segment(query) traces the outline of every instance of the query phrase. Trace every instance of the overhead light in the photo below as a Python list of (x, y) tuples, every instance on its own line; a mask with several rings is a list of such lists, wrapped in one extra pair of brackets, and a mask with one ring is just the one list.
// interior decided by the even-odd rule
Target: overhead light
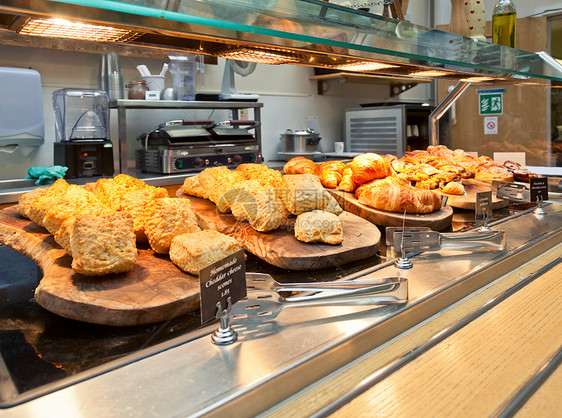
[(451, 75), (451, 73), (443, 71), (433, 71), (427, 70), (429, 71), (417, 71), (409, 73), (408, 72), (408, 76), (413, 77), (426, 78), (441, 77), (449, 75)]
[(61, 19), (43, 19), (30, 19), (17, 33), (24, 35), (60, 38), (82, 40), (100, 42), (127, 42), (137, 38), (142, 34), (129, 30), (116, 28), (108, 26), (104, 26), (80, 23), (71, 22)]
[(392, 68), (397, 68), (397, 65), (393, 65), (376, 62), (368, 61), (356, 61), (354, 62), (349, 62), (335, 65), (331, 66), (331, 68), (348, 71), (375, 71)]
[(306, 57), (293, 52), (279, 49), (255, 47), (227, 47), (213, 51), (215, 55), (228, 59), (276, 65), (290, 63), (301, 63), (305, 61)]
[(488, 81), (492, 81), (495, 80), (494, 78), (490, 77), (479, 76), (475, 76), (473, 77), (469, 77), (461, 78), (459, 81), (474, 83), (484, 82)]

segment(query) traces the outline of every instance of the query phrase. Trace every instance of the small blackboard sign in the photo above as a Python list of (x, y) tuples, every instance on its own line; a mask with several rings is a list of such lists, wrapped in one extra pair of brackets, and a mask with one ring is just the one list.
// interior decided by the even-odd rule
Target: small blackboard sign
[(216, 318), (217, 310), (217, 302), (220, 302), (223, 310), (227, 308), (227, 300), (230, 296), (232, 304), (246, 297), (246, 273), (245, 268), (244, 249), (233, 254), (204, 268), (199, 271), (200, 287), (200, 299), (201, 321), (202, 324)]
[(534, 178), (530, 177), (530, 200), (532, 203), (536, 203), (538, 199), (542, 201), (548, 200), (548, 177), (538, 177)]
[(475, 217), (476, 221), (483, 220), (485, 216), (488, 220), (491, 216), (492, 212), (492, 191), (487, 191), (483, 192), (476, 193)]

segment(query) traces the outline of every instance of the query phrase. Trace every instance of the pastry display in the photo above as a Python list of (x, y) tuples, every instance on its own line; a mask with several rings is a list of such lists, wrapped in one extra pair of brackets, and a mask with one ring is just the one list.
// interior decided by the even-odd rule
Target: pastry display
[[(147, 185), (143, 181), (121, 173), (113, 178), (102, 178), (93, 183), (89, 183), (88, 188), (69, 184), (63, 179), (59, 179), (49, 187), (34, 190), (21, 196), (18, 205), (18, 212), (35, 223), (46, 228), (56, 241), (73, 259), (71, 268), (79, 274), (98, 276), (129, 271), (133, 268), (136, 257), (136, 243), (148, 241), (155, 252), (167, 253), (173, 236), (199, 230), (196, 217), (187, 201), (169, 198), (166, 189)], [(115, 246), (114, 252), (109, 248)]]
[(199, 270), (240, 250), (241, 248), (235, 239), (217, 231), (211, 230), (203, 230), (197, 232), (182, 234), (174, 237), (171, 243), (169, 254), (171, 261), (181, 269), (191, 274), (197, 275)]
[(343, 240), (343, 236), (342, 223), (338, 216), (328, 212), (319, 210), (315, 210), (298, 215), (296, 220), (294, 232), (297, 239), (304, 242), (321, 242), (334, 245), (341, 244)]

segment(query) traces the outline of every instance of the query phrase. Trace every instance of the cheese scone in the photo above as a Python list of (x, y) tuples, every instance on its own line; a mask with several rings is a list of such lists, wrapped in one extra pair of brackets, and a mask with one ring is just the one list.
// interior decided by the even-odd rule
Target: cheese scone
[(279, 198), (275, 189), (271, 188), (266, 189), (262, 188), (256, 189), (239, 189), (236, 199), (231, 205), (232, 214), (240, 221), (248, 221), (252, 228), (260, 232), (267, 232), (278, 228), (283, 225), (289, 214), (283, 203)]
[(108, 208), (99, 201), (93, 193), (77, 185), (71, 184), (63, 195), (55, 202), (51, 206), (45, 213), (42, 223), (45, 228), (53, 235), (58, 231), (64, 221), (68, 218), (78, 215), (83, 207), (88, 207), (87, 213), (92, 214), (102, 213), (108, 211)]
[(170, 248), (169, 254), (171, 261), (181, 269), (191, 274), (197, 275), (199, 270), (236, 252), (240, 250), (241, 248), (235, 239), (217, 231), (211, 230), (203, 230), (197, 232), (182, 234), (173, 238)]
[(198, 175), (199, 181), (205, 190), (209, 200), (216, 204), (224, 192), (231, 188), (237, 183), (246, 180), (246, 179), (242, 173), (229, 170), (226, 166), (219, 166), (217, 167), (211, 167), (204, 170)]
[(72, 229), (71, 239), (72, 269), (77, 273), (94, 276), (125, 272), (132, 270), (137, 257), (132, 216), (126, 212), (108, 212), (97, 215), (82, 215), (77, 217)]
[(246, 179), (251, 180), (255, 180), (259, 182), (263, 187), (268, 187), (279, 188), (282, 176), (281, 172), (277, 170), (268, 168), (265, 164), (250, 163), (240, 164), (240, 165), (236, 167), (236, 171), (242, 173)]
[(147, 205), (144, 215), (144, 231), (151, 247), (155, 252), (164, 254), (169, 252), (170, 245), (172, 240), (175, 236), (200, 230), (198, 225), (196, 216), (191, 207), (190, 203), (187, 199), (169, 198), (161, 198), (152, 200), (150, 205)]
[(231, 207), (234, 202), (239, 198), (243, 190), (249, 191), (256, 190), (263, 190), (264, 188), (260, 182), (256, 180), (245, 180), (235, 184), (225, 191), (216, 203), (217, 207), (222, 213), (226, 213), (231, 212)]
[(128, 192), (121, 197), (121, 210), (127, 211), (132, 215), (135, 229), (135, 234), (137, 238), (137, 242), (146, 242), (147, 238), (144, 230), (144, 226), (146, 207), (151, 204), (153, 199), (168, 198), (169, 195), (166, 189), (161, 187), (148, 186), (141, 189)]
[(341, 221), (339, 217), (329, 212), (317, 210), (298, 215), (295, 224), (294, 234), (297, 240), (305, 242), (321, 242), (334, 245), (340, 244), (343, 240), (343, 230)]
[(38, 225), (43, 226), (43, 219), (47, 210), (59, 200), (64, 194), (70, 185), (63, 179), (58, 179), (37, 199), (32, 202), (26, 213), (29, 219)]
[(278, 193), (286, 208), (292, 214), (297, 215), (314, 210), (325, 210), (338, 215), (342, 212), (342, 209), (332, 196), (325, 190), (317, 176), (313, 174), (298, 174), (294, 175), (283, 175), (280, 189)]
[(189, 195), (201, 198), (207, 199), (208, 195), (205, 190), (205, 189), (199, 180), (199, 175), (195, 175), (186, 178), (183, 183), (181, 187), (182, 192)]
[(33, 205), (40, 197), (44, 195), (48, 188), (36, 188), (31, 191), (24, 194), (19, 197), (18, 201), (18, 205), (17, 209), (20, 214), (26, 218), (29, 218), (29, 213)]

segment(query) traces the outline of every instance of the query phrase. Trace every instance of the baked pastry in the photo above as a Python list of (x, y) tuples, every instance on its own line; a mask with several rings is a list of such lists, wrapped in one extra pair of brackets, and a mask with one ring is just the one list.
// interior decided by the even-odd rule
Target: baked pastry
[(510, 182), (512, 182), (514, 179), (513, 173), (508, 169), (502, 165), (495, 163), (492, 159), (488, 160), (480, 160), (484, 162), (476, 169), (474, 178), (477, 180), (490, 183), (496, 180)]
[(58, 179), (38, 198), (34, 200), (30, 206), (25, 211), (29, 219), (38, 225), (43, 226), (43, 221), (46, 211), (59, 200), (61, 196), (65, 193), (69, 186), (65, 179)]
[(252, 228), (260, 232), (267, 232), (278, 228), (283, 225), (289, 215), (284, 205), (273, 188), (249, 188), (238, 190), (238, 194), (231, 206), (232, 214), (240, 221), (248, 221)]
[(231, 212), (231, 207), (234, 202), (238, 199), (243, 191), (263, 190), (265, 189), (262, 185), (258, 180), (244, 180), (244, 181), (237, 183), (223, 193), (219, 199), (216, 204), (218, 209), (223, 213)]
[(286, 174), (314, 174), (315, 172), (316, 164), (311, 160), (301, 156), (290, 159), (284, 166), (282, 171)]
[(337, 187), (337, 191), (338, 190), (354, 193), (358, 185), (352, 180), (353, 174), (352, 168), (350, 164), (349, 164), (344, 167), (342, 174), (342, 178), (340, 182)]
[(202, 185), (199, 180), (199, 175), (195, 175), (186, 178), (183, 183), (181, 187), (182, 192), (189, 195), (201, 198), (207, 199), (208, 195), (205, 189)]
[(83, 213), (96, 214), (108, 211), (107, 207), (102, 204), (95, 196), (92, 192), (85, 190), (83, 187), (71, 184), (63, 195), (55, 202), (54, 202), (46, 212), (42, 222), (43, 226), (53, 235), (57, 232), (63, 222), (68, 218), (81, 213), (82, 208), (89, 207)]
[(33, 205), (47, 190), (47, 188), (36, 188), (29, 192), (25, 193), (19, 197), (17, 211), (18, 209), (19, 214), (26, 218), (29, 218), (29, 213)]
[(352, 169), (352, 181), (356, 184), (363, 184), (375, 179), (384, 178), (392, 174), (390, 163), (383, 157), (374, 153), (365, 153), (354, 157), (350, 164)]
[(297, 240), (305, 242), (321, 242), (334, 245), (340, 244), (343, 240), (343, 234), (342, 223), (338, 216), (328, 212), (319, 210), (304, 213), (297, 216), (294, 232)]
[(144, 231), (145, 213), (147, 206), (152, 205), (154, 199), (167, 198), (169, 195), (166, 189), (161, 187), (147, 186), (141, 189), (128, 192), (121, 197), (121, 210), (129, 212), (133, 218), (135, 234), (138, 242), (146, 242), (147, 238)]
[(236, 167), (236, 171), (242, 173), (246, 179), (251, 180), (255, 180), (259, 182), (262, 186), (267, 187), (271, 187), (278, 188), (280, 184), (282, 175), (280, 171), (268, 168), (265, 164), (250, 163), (240, 164), (240, 165)]
[(72, 230), (71, 249), (73, 259), (71, 268), (77, 273), (94, 276), (125, 272), (132, 269), (137, 258), (132, 216), (126, 212), (107, 212), (99, 215), (82, 215), (77, 217)]
[(110, 209), (114, 211), (122, 210), (121, 203), (121, 199), (123, 195), (129, 192), (147, 187), (146, 183), (143, 181), (125, 174), (119, 174), (113, 178), (104, 178), (96, 181), (94, 191), (95, 196), (106, 206)]
[(216, 204), (225, 191), (231, 188), (236, 184), (246, 179), (242, 173), (229, 170), (227, 166), (219, 166), (217, 167), (211, 167), (204, 170), (198, 175), (199, 181), (204, 189), (208, 199)]
[(514, 179), (524, 182), (529, 182), (530, 178), (534, 178), (539, 177), (538, 174), (532, 172), (528, 169), (520, 164), (516, 162), (510, 161), (505, 161), (503, 166), (513, 173)]
[(355, 193), (359, 202), (377, 209), (393, 212), (422, 213), (429, 213), (441, 209), (441, 196), (435, 192), (429, 190), (417, 189), (411, 186), (409, 182), (403, 178), (390, 176), (383, 179), (379, 179), (363, 185), (358, 188)]
[(340, 161), (327, 161), (319, 164), (316, 168), (315, 173), (319, 177), (320, 181), (325, 187), (332, 188), (336, 188), (340, 182), (343, 176), (343, 172), (345, 164)]
[(199, 270), (232, 254), (233, 254), (241, 249), (237, 241), (233, 238), (214, 230), (204, 230), (196, 232), (182, 234), (173, 238), (170, 248), (169, 255), (172, 262), (182, 270), (194, 275), (198, 274)]
[(450, 181), (441, 188), (442, 192), (449, 194), (458, 195), (464, 195), (465, 193), (465, 189), (461, 182)]
[(290, 213), (296, 215), (314, 210), (325, 210), (338, 215), (343, 211), (330, 193), (325, 190), (317, 177), (312, 174), (298, 174), (296, 175), (284, 175), (282, 178), (281, 187), (279, 194), (285, 206)]
[(155, 252), (164, 254), (168, 253), (172, 239), (176, 236), (181, 234), (199, 231), (196, 215), (191, 208), (191, 204), (187, 199), (167, 198), (154, 199), (146, 208), (144, 215), (144, 231), (151, 247)]

